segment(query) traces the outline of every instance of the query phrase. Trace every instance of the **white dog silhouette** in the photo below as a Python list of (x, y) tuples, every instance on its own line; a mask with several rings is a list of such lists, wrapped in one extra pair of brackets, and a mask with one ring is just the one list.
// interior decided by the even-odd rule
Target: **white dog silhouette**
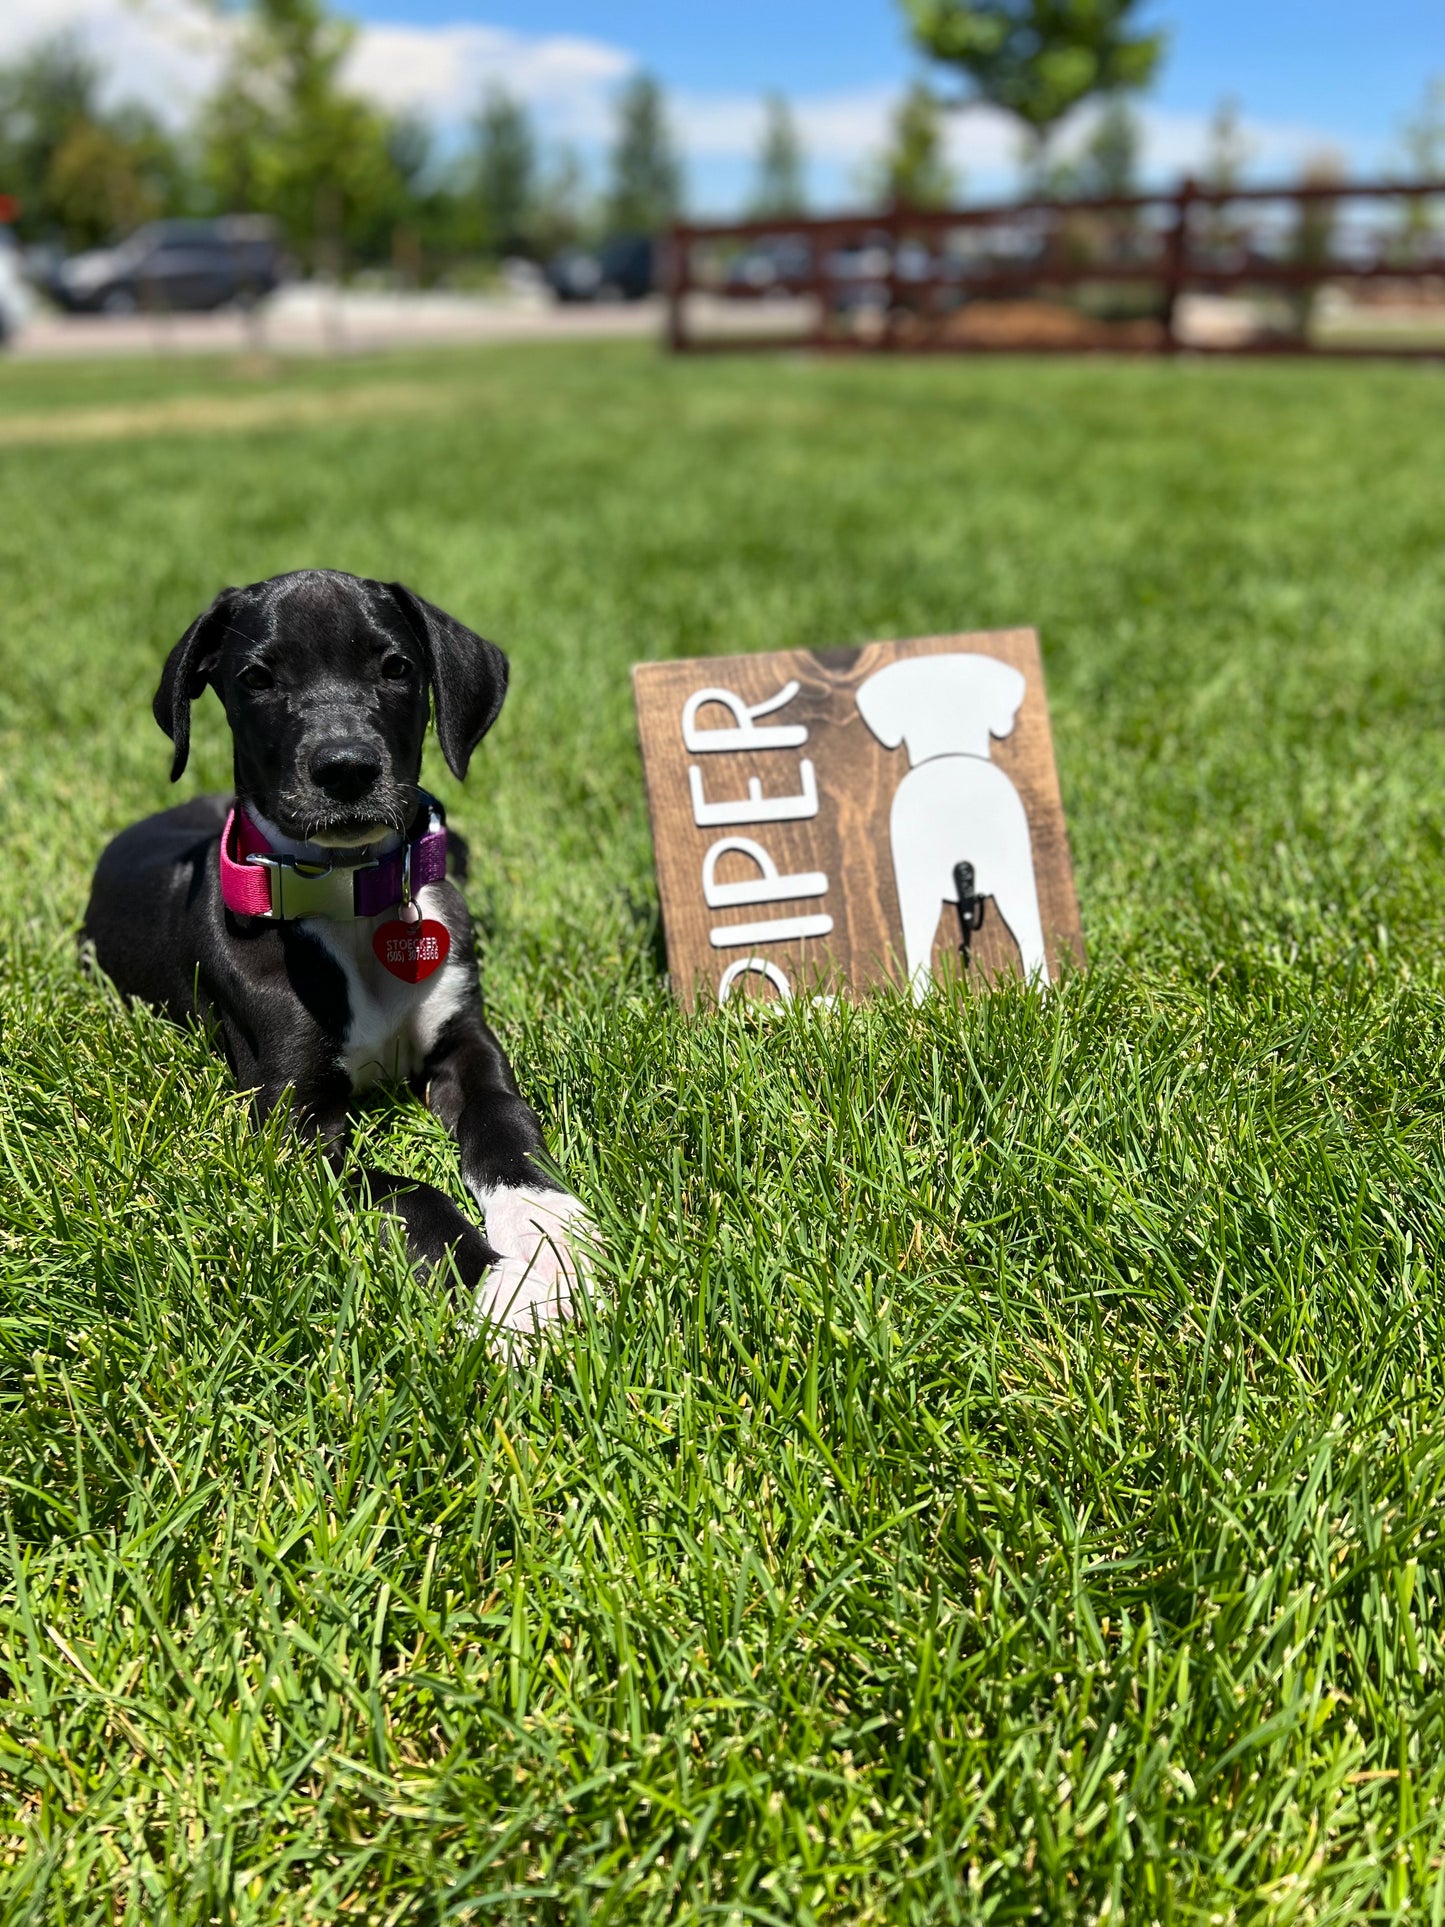
[(991, 898), (1019, 948), (1025, 978), (1047, 985), (1049, 978), (1033, 865), (1030, 829), (1022, 800), (1006, 773), (990, 762), (990, 738), (1010, 735), (1027, 687), (1022, 673), (984, 654), (959, 653), (916, 656), (886, 665), (860, 687), (855, 700), (868, 728), (890, 751), (905, 743), (911, 767), (895, 794), (890, 817), (891, 848), (903, 925), (906, 966), (916, 1000), (930, 987), (933, 945), (942, 904), (959, 901), (952, 870), (962, 859), (974, 864), (977, 893)]

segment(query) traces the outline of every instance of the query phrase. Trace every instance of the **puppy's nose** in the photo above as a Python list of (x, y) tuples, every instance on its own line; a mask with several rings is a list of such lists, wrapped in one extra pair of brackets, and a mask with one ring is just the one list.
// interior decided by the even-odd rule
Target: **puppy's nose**
[(312, 780), (325, 794), (337, 801), (346, 803), (358, 801), (370, 790), (381, 773), (382, 759), (378, 749), (362, 739), (344, 739), (325, 744), (312, 755), (308, 766)]

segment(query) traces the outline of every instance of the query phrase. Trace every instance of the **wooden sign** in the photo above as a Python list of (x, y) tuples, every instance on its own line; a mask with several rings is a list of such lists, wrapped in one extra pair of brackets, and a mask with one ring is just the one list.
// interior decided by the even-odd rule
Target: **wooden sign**
[(1067, 958), (1082, 964), (1084, 952), (1036, 634), (1017, 630), (874, 643), (857, 650), (779, 652), (636, 665), (633, 674), (671, 976), (686, 1006), (745, 993), (765, 998), (856, 993), (888, 981), (924, 992), (933, 976), (963, 970), (958, 902), (973, 865), (972, 895), (983, 900), (983, 922), (971, 940), (970, 976), (985, 981), (1013, 971), (1047, 985)]

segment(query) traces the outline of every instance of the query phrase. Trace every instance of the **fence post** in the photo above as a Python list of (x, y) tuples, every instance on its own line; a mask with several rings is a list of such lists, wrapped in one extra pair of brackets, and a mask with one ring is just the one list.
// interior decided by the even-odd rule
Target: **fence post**
[(674, 353), (682, 352), (687, 346), (684, 318), (683, 299), (686, 292), (688, 252), (685, 226), (675, 222), (668, 232), (664, 272), (668, 307), (667, 336), (669, 348)]
[(810, 246), (810, 278), (813, 293), (817, 303), (817, 313), (811, 344), (815, 350), (826, 347), (829, 341), (833, 284), (830, 262), (830, 251), (835, 237), (825, 225), (817, 224), (812, 228)]
[(1176, 330), (1176, 307), (1189, 272), (1190, 209), (1198, 190), (1193, 178), (1187, 175), (1182, 182), (1175, 200), (1175, 219), (1166, 244), (1165, 267), (1165, 294), (1163, 318), (1165, 337), (1165, 351), (1171, 353), (1179, 352), (1180, 344)]
[(905, 202), (895, 194), (886, 215), (886, 230), (888, 235), (889, 263), (886, 287), (886, 303), (882, 341), (884, 347), (891, 349), (897, 347), (902, 287), (899, 265), (899, 255), (904, 233)]

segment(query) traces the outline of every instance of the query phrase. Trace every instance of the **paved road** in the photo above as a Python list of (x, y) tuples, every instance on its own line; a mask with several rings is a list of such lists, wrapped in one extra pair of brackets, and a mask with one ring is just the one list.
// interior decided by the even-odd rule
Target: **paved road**
[[(104, 317), (39, 313), (22, 329), (11, 350), (19, 359), (130, 355), (343, 354), (448, 344), (606, 338), (661, 339), (667, 315), (660, 296), (639, 303), (556, 306), (542, 300), (490, 298), (436, 293), (398, 294), (337, 291), (305, 285), (289, 288), (250, 316), (231, 311), (211, 315)], [(688, 301), (691, 324), (703, 339), (731, 338), (742, 344), (750, 335), (795, 333), (802, 342), (812, 327), (813, 309), (808, 300), (736, 302), (696, 294)], [(1259, 320), (1250, 301), (1194, 294), (1181, 301), (1178, 320), (1185, 343), (1205, 347), (1231, 347), (1252, 334)], [(1361, 326), (1383, 341), (1427, 327), (1441, 332), (1441, 309), (1359, 307), (1334, 296), (1320, 317), (1322, 331), (1342, 338)]]
[(117, 317), (37, 314), (20, 330), (11, 350), (18, 358), (57, 358), (124, 354), (333, 354), (448, 343), (659, 336), (665, 311), (659, 298), (637, 303), (561, 306), (440, 294), (367, 294), (300, 287), (286, 290), (250, 315), (228, 310), (215, 314)]

